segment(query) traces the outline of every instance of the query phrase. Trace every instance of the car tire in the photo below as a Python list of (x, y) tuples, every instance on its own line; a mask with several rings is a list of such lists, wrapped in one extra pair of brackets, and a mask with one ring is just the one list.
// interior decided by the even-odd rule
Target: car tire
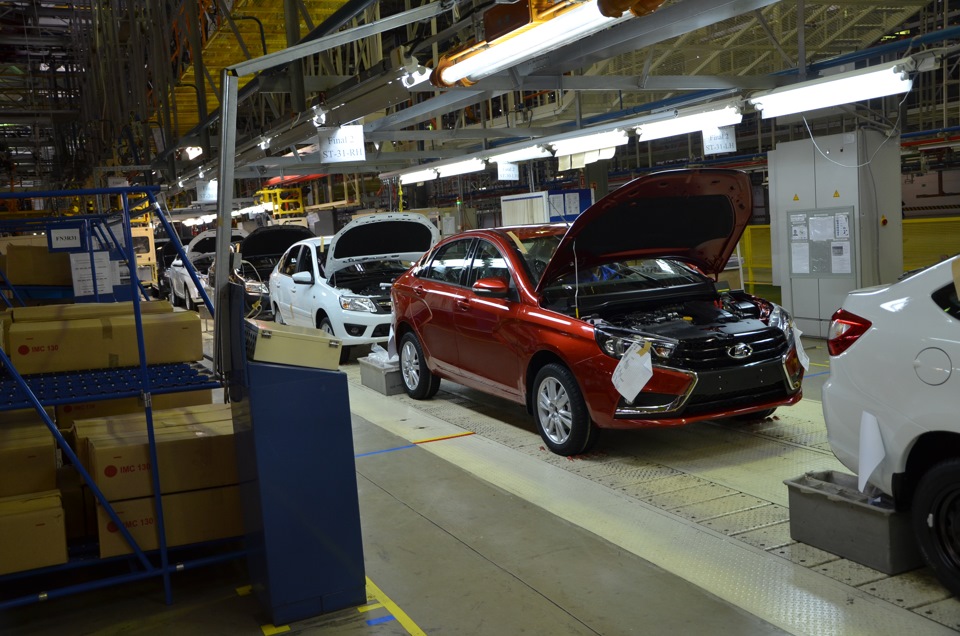
[(576, 380), (570, 370), (561, 364), (551, 363), (540, 369), (536, 376), (533, 386), (533, 411), (538, 430), (545, 444), (556, 454), (567, 456), (580, 454), (587, 451), (598, 437), (588, 413), (582, 393)]
[(914, 531), (921, 554), (942, 584), (955, 595), (960, 595), (960, 459), (950, 459), (937, 464), (928, 470), (919, 481), (913, 498), (911, 514)]
[[(333, 329), (332, 324), (328, 318), (323, 318), (320, 322), (318, 326), (319, 329), (330, 336), (335, 338), (337, 337)], [(350, 356), (350, 347), (340, 345), (341, 347), (339, 363), (342, 364), (348, 361)]]
[(421, 344), (415, 333), (407, 331), (400, 340), (400, 350), (399, 354), (401, 375), (406, 393), (413, 399), (422, 400), (432, 398), (437, 392), (440, 385), (440, 378), (429, 370)]
[(772, 408), (746, 414), (733, 416), (728, 419), (739, 423), (748, 422), (760, 421), (770, 417), (775, 413), (776, 408)]

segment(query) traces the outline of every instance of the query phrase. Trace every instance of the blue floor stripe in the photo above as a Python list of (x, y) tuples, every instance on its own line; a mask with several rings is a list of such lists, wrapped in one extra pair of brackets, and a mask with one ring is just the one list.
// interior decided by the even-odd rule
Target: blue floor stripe
[(379, 625), (390, 621), (395, 620), (395, 616), (390, 615), (379, 617), (380, 618), (370, 619), (366, 620), (366, 624), (369, 626)]
[(415, 443), (402, 446), (369, 452), (368, 452), (355, 455), (355, 458), (359, 458), (379, 454), (416, 447)]
[(806, 374), (803, 379), (815, 377), (823, 375), (828, 374), (830, 373), (829, 369), (828, 371), (825, 371), (812, 374)]

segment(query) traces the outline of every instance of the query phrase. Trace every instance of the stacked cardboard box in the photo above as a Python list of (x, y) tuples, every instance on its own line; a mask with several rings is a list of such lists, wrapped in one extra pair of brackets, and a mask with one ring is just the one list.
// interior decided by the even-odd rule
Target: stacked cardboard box
[[(236, 536), (243, 533), (239, 495), (231, 407), (211, 404), (153, 412), (156, 447), (168, 547)], [(143, 549), (155, 549), (159, 545), (155, 522), (153, 476), (144, 415), (140, 413), (75, 421), (73, 429), (78, 455), (88, 468), (94, 482), (111, 504), (118, 517)], [(97, 506), (97, 524), (101, 558), (132, 552), (114, 521), (101, 506)]]
[[(15, 308), (0, 315), (1, 347), (10, 356), (18, 373), (25, 374), (74, 371), (133, 366), (139, 364), (136, 323), (131, 302), (94, 303)], [(148, 364), (159, 364), (197, 361), (203, 357), (200, 317), (192, 312), (175, 312), (166, 300), (140, 303), (145, 351)]]
[(64, 513), (57, 485), (56, 448), (52, 434), (34, 410), (5, 412), (0, 427), (0, 574), (64, 563), (67, 559)]

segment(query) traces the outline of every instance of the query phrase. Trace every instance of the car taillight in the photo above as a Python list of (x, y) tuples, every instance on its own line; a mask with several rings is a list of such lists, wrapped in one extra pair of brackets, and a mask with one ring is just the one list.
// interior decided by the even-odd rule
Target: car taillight
[(832, 317), (827, 343), (830, 356), (840, 355), (859, 339), (872, 325), (870, 321), (843, 309), (838, 309)]

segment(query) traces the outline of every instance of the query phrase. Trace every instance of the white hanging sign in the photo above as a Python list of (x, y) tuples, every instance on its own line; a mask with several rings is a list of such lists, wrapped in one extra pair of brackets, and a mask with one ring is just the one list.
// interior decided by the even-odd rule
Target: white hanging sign
[(719, 128), (702, 130), (704, 154), (706, 155), (733, 152), (737, 151), (735, 131), (735, 126), (727, 126)]
[(322, 163), (337, 163), (365, 161), (365, 153), (363, 125), (345, 125), (340, 127), (318, 128), (318, 150)]
[(501, 162), (497, 162), (498, 180), (505, 181), (519, 181), (519, 167), (517, 163)]

